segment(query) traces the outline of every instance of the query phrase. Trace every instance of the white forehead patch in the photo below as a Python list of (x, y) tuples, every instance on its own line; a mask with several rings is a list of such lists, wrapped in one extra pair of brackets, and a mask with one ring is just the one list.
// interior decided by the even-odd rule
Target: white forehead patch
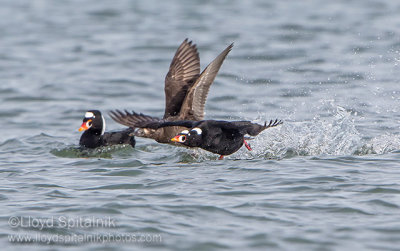
[(189, 131), (188, 130), (185, 130), (181, 131), (181, 134), (189, 134)]
[(199, 135), (203, 134), (202, 133), (202, 130), (199, 128), (194, 128), (190, 131), (194, 131)]
[(94, 118), (95, 117), (93, 113), (91, 112), (86, 112), (85, 114), (85, 118)]

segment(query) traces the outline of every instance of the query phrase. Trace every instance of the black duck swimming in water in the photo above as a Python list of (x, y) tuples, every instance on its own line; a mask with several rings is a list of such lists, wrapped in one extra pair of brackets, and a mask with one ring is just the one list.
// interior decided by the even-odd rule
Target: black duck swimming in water
[(135, 140), (134, 136), (129, 136), (134, 130), (130, 128), (126, 129), (122, 131), (110, 132), (105, 132), (105, 121), (100, 111), (96, 110), (88, 110), (85, 114), (82, 124), (78, 131), (84, 131), (80, 139), (79, 144), (81, 147), (88, 148), (95, 148), (103, 146), (107, 146), (121, 144), (130, 144), (133, 148), (135, 145)]

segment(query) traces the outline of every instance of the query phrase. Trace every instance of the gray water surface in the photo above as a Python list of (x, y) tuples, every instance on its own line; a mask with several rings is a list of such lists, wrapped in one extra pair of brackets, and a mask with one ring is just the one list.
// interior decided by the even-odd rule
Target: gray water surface
[[(400, 250), (400, 136), (399, 132), (400, 110), (400, 3), (396, 1), (261, 1), (93, 1), (2, 0), (0, 11), (0, 129), (0, 244), (5, 250), (127, 250), (138, 249), (199, 250)], [(137, 147), (121, 146), (81, 152), (77, 148), (80, 134), (77, 130), (87, 109), (100, 109), (105, 115), (108, 131), (122, 128), (106, 114), (113, 109), (127, 109), (162, 117), (164, 106), (164, 78), (177, 47), (187, 37), (197, 43), (203, 68), (229, 44), (235, 43), (210, 91), (206, 107), (206, 119), (263, 121), (278, 118), (284, 121), (284, 125), (267, 130), (251, 141), (252, 153), (244, 148), (220, 161), (211, 153), (158, 144), (152, 140), (137, 138)], [(108, 236), (106, 240), (78, 240), (89, 235)], [(107, 221), (111, 224), (95, 225), (96, 220)], [(10, 240), (20, 236), (32, 239)], [(87, 225), (78, 225), (82, 219)]]

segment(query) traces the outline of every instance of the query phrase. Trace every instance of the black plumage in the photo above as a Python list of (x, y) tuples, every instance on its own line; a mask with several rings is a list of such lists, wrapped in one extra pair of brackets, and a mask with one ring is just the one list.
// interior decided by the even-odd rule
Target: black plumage
[(235, 121), (231, 122), (227, 121), (209, 120), (196, 121), (182, 120), (180, 121), (147, 121), (137, 122), (134, 126), (155, 129), (174, 126), (177, 126), (189, 128), (188, 130), (184, 130), (171, 139), (171, 141), (180, 143), (188, 147), (198, 147), (211, 152), (221, 155), (220, 159), (225, 155), (230, 155), (238, 150), (245, 144), (248, 149), (252, 150), (245, 140), (245, 135), (256, 136), (265, 129), (282, 124), (282, 121), (278, 120), (272, 120), (267, 124), (261, 125), (247, 121)]
[(130, 128), (121, 131), (111, 132), (105, 132), (105, 121), (100, 111), (96, 110), (90, 110), (86, 112), (86, 113), (79, 131), (85, 131), (81, 136), (79, 143), (80, 146), (86, 148), (95, 148), (103, 146), (108, 146), (120, 144), (130, 144), (133, 148), (136, 142), (134, 136), (129, 135), (134, 131), (132, 128)]

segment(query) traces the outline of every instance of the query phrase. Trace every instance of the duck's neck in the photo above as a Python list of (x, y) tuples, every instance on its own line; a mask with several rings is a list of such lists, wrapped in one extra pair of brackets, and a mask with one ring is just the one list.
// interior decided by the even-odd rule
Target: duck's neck
[(103, 133), (102, 129), (94, 129), (92, 128), (87, 131), (87, 132), (93, 135), (99, 136), (103, 134)]

